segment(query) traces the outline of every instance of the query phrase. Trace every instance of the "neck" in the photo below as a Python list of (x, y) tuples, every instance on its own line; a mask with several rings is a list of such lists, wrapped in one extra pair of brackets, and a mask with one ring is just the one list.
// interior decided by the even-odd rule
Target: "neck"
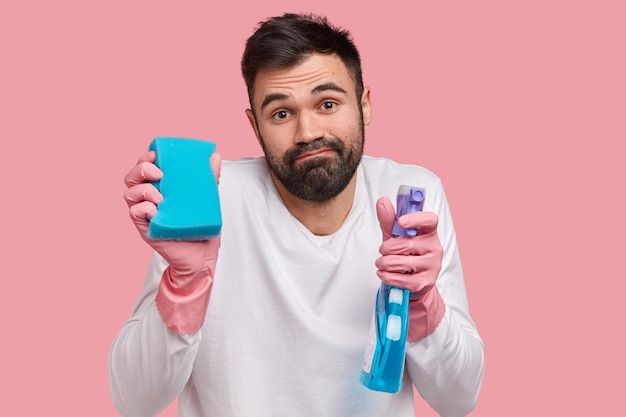
[(312, 233), (320, 236), (329, 235), (337, 231), (341, 226), (351, 210), (354, 198), (356, 186), (356, 178), (357, 174), (355, 173), (348, 185), (341, 193), (332, 199), (324, 202), (310, 202), (299, 199), (287, 191), (281, 183), (272, 174), (272, 178), (277, 190), (289, 212)]

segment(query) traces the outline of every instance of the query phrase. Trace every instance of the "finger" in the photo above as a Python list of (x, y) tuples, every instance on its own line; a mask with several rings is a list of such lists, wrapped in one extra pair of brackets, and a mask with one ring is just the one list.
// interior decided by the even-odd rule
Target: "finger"
[(130, 207), (142, 202), (145, 201), (149, 202), (155, 205), (161, 202), (163, 198), (162, 194), (157, 190), (155, 186), (149, 183), (142, 183), (127, 189), (124, 194), (124, 198), (128, 206)]
[(210, 164), (213, 171), (213, 173), (217, 183), (219, 184), (219, 181), (221, 173), (221, 164), (222, 160), (221, 155), (217, 153), (213, 153), (210, 158)]
[(378, 270), (377, 274), (380, 279), (388, 285), (409, 290), (413, 293), (421, 293), (431, 287), (432, 287), (431, 281), (420, 274), (410, 274), (396, 273)]
[(402, 236), (384, 241), (379, 248), (379, 252), (383, 255), (423, 255), (429, 253), (438, 253), (442, 252), (441, 244), (437, 235), (433, 233), (428, 234), (423, 234), (413, 237), (406, 237)]
[(382, 271), (401, 274), (418, 274), (437, 267), (435, 260), (435, 255), (429, 253), (422, 256), (414, 256), (392, 255), (384, 256), (379, 258), (374, 262), (377, 268)]
[(437, 213), (420, 211), (418, 212), (409, 213), (402, 216), (398, 219), (398, 224), (404, 228), (409, 228), (418, 229), (418, 235), (428, 234), (437, 230), (438, 220)]
[(143, 201), (139, 203), (134, 205), (129, 208), (129, 214), (133, 222), (138, 226), (143, 224), (147, 225), (157, 212), (157, 208), (156, 205), (148, 201)]
[(385, 197), (380, 197), (377, 202), (376, 207), (377, 216), (379, 223), (383, 236), (383, 240), (386, 241), (392, 237), (392, 233), (393, 225), (395, 218), (395, 211), (393, 205), (389, 199)]
[(157, 181), (161, 179), (164, 173), (155, 165), (151, 162), (147, 161), (140, 161), (136, 166), (132, 168), (126, 176), (125, 175), (124, 181), (127, 187), (132, 187), (132, 186), (150, 181)]
[(156, 155), (155, 151), (151, 150), (145, 153), (138, 159), (137, 164), (139, 164), (143, 162), (147, 162), (154, 163), (156, 159)]

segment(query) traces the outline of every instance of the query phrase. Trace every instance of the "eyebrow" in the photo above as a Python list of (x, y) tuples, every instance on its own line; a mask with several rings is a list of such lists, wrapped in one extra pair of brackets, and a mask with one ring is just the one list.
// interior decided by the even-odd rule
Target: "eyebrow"
[(272, 102), (275, 101), (285, 100), (289, 98), (290, 97), (286, 94), (282, 93), (274, 93), (267, 95), (264, 99), (261, 105), (261, 110), (262, 110), (268, 105)]
[[(336, 84), (332, 82), (328, 82), (317, 86), (311, 90), (311, 93), (316, 94), (326, 91), (334, 91), (339, 92), (343, 94), (347, 94), (347, 91)], [(285, 100), (289, 98), (289, 95), (282, 93), (273, 93), (267, 95), (264, 99), (261, 105), (261, 110), (262, 110), (273, 101)]]
[(315, 87), (312, 91), (312, 93), (319, 93), (321, 92), (330, 90), (339, 92), (345, 94), (348, 92), (336, 84), (331, 82), (329, 82)]

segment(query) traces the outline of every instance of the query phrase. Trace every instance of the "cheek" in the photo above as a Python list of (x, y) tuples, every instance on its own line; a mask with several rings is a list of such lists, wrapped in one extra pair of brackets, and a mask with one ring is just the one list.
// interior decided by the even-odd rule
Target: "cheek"
[(291, 128), (288, 124), (283, 125), (259, 125), (259, 131), (266, 148), (274, 152), (280, 152), (285, 150), (294, 145), (294, 134)]
[(274, 128), (259, 125), (258, 129), (259, 129), (260, 138), (259, 139), (266, 153), (270, 153), (274, 155), (280, 155), (285, 147), (282, 140), (281, 132)]
[(360, 135), (360, 126), (362, 122), (361, 114), (356, 107), (349, 112), (342, 114), (342, 117), (338, 124), (342, 130), (342, 134), (347, 137), (354, 137)]
[(345, 120), (344, 124), (341, 127), (341, 131), (336, 132), (341, 136), (337, 136), (342, 138), (344, 142), (352, 144), (352, 143), (357, 142), (361, 140), (361, 134), (360, 123), (359, 125), (360, 120), (354, 120), (354, 117), (349, 120)]

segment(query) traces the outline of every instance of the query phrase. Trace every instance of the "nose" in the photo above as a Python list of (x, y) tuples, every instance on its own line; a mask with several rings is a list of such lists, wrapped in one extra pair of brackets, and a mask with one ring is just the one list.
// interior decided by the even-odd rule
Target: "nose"
[(298, 114), (297, 125), (297, 129), (295, 141), (298, 143), (304, 143), (306, 144), (318, 139), (325, 137), (325, 130), (320, 119), (320, 116), (312, 112), (302, 112)]

